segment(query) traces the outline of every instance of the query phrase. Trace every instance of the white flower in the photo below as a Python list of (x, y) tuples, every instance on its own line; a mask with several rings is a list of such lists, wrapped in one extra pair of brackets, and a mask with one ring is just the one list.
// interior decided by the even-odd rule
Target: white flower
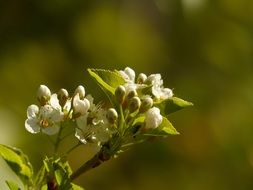
[(110, 124), (106, 118), (106, 111), (99, 106), (94, 106), (93, 109), (88, 112), (82, 116), (81, 116), (76, 119), (77, 126), (75, 135), (80, 141), (81, 142), (85, 144), (91, 144), (96, 145), (97, 148), (99, 148), (101, 144), (107, 142), (111, 136), (112, 132), (109, 128)]
[(151, 129), (149, 128), (153, 128), (153, 129), (158, 127), (162, 122), (163, 118), (160, 114), (160, 109), (156, 108), (158, 107), (154, 107), (152, 108), (147, 111), (145, 117), (146, 115), (145, 120), (146, 128)]
[(31, 133), (37, 133), (41, 131), (46, 134), (48, 135), (52, 135), (57, 134), (60, 128), (60, 122), (61, 122), (63, 118), (63, 114), (58, 110), (49, 105), (42, 106), (39, 110), (38, 106), (34, 105), (32, 105), (28, 107), (27, 112), (27, 119), (25, 122), (25, 128)]
[(159, 74), (152, 74), (146, 79), (148, 80), (146, 80), (149, 85), (149, 82), (152, 86), (152, 94), (156, 97), (154, 98), (161, 99), (165, 99), (170, 98), (174, 95), (173, 94), (172, 90), (168, 88), (164, 88), (163, 85), (163, 80), (161, 79), (161, 75)]
[(82, 99), (80, 99), (80, 96), (78, 92), (74, 97), (73, 100), (73, 106), (74, 114), (78, 114), (83, 115), (88, 111), (90, 107), (90, 104), (89, 99), (88, 101), (85, 97), (82, 101)]
[(119, 72), (124, 79), (128, 82), (134, 83), (135, 81), (135, 71), (129, 67), (126, 67), (123, 72), (122, 70), (120, 71)]
[(63, 115), (69, 114), (67, 113), (70, 111), (71, 107), (71, 101), (69, 100), (67, 100), (63, 108), (62, 105), (61, 107), (59, 100), (57, 96), (57, 94), (52, 94), (51, 99), (50, 97), (49, 105), (51, 105), (54, 109), (58, 111)]

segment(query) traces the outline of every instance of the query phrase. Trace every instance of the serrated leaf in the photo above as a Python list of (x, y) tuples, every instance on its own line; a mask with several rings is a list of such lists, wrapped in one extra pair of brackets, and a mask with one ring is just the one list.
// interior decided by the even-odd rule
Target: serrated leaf
[(19, 188), (19, 186), (14, 182), (10, 181), (6, 181), (6, 183), (10, 190), (21, 190), (21, 188)]
[(21, 180), (24, 184), (26, 184), (30, 183), (33, 175), (33, 172), (32, 167), (29, 161), (27, 156), (20, 150), (16, 148), (3, 145), (0, 144), (0, 155), (6, 162), (9, 166), (14, 172)]
[(166, 99), (160, 102), (155, 102), (154, 105), (155, 106), (159, 108), (161, 112), (162, 115), (167, 115), (169, 114), (177, 111), (187, 107), (193, 106), (193, 103), (186, 101), (177, 97), (171, 97), (173, 98)]
[(119, 71), (112, 71), (100, 69), (88, 69), (88, 71), (91, 76), (98, 84), (108, 97), (111, 98), (112, 95), (114, 95), (115, 90), (119, 85), (123, 85), (125, 82), (124, 78), (117, 72)]

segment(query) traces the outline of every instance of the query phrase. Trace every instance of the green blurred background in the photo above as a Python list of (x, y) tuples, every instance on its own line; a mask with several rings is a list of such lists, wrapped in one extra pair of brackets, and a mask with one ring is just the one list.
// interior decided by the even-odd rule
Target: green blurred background
[[(86, 68), (124, 69), (128, 65), (139, 73), (161, 73), (164, 79), (165, 86), (173, 89), (176, 96), (194, 102), (195, 107), (173, 114), (169, 117), (181, 134), (157, 141), (137, 146), (129, 151), (82, 176), (76, 182), (90, 190), (169, 190), (224, 190), (253, 189), (253, 124), (252, 120), (253, 102), (253, 0), (113, 0), (109, 1), (59, 0), (13, 0), (0, 2), (0, 142), (22, 148), (29, 156), (37, 171), (45, 154), (51, 154), (52, 148), (45, 136), (29, 134), (24, 128), (27, 106), (36, 102), (36, 92), (39, 84), (45, 84), (55, 91), (63, 87), (72, 92), (78, 84), (84, 84), (88, 93), (92, 93), (97, 101), (105, 97), (102, 92), (88, 76)], [(70, 158), (71, 165), (75, 168), (92, 155), (92, 150), (80, 148)], [(1, 170), (0, 175), (1, 179), (6, 174)]]

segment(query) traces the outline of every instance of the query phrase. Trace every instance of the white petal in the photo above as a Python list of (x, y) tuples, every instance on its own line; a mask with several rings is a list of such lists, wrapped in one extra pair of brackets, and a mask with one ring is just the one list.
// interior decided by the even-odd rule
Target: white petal
[(50, 118), (52, 113), (54, 109), (53, 108), (51, 105), (44, 105), (46, 106), (42, 106), (40, 109), (40, 111), (41, 117), (46, 118)]
[(170, 98), (174, 95), (173, 94), (172, 90), (168, 88), (163, 88), (165, 89), (161, 89), (162, 93), (161, 95), (161, 99), (165, 99)]
[(133, 82), (135, 81), (135, 71), (129, 67), (126, 67), (124, 71), (127, 76), (128, 74), (129, 79)]
[(64, 117), (64, 113), (58, 110), (53, 110), (50, 115), (50, 121), (58, 123), (58, 122), (62, 121)]
[(61, 109), (61, 107), (59, 103), (59, 101), (57, 97), (57, 94), (52, 94), (51, 98), (50, 99), (50, 105), (55, 109)]
[(27, 131), (34, 134), (40, 132), (40, 125), (39, 127), (37, 118), (30, 118), (26, 120), (25, 123), (25, 127)]
[(85, 98), (84, 100), (80, 100), (79, 95), (78, 93), (77, 95), (75, 95), (73, 102), (74, 112), (76, 113), (80, 113), (82, 115), (86, 113), (90, 107), (90, 102)]
[(46, 128), (42, 128), (42, 132), (48, 135), (53, 135), (59, 132), (60, 126), (56, 124), (53, 125)]
[(68, 99), (64, 107), (64, 110), (68, 112), (71, 108), (71, 101), (69, 100)]
[(128, 75), (123, 71), (120, 70), (119, 72), (120, 74), (127, 82), (131, 80), (130, 79)]
[(37, 105), (30, 105), (27, 109), (27, 116), (28, 118), (32, 118), (36, 117), (37, 113), (38, 115), (39, 109)]
[(157, 128), (162, 122), (163, 118), (160, 114), (160, 110), (158, 108), (154, 107), (150, 109), (149, 109), (146, 114), (145, 120), (146, 126), (146, 128)]

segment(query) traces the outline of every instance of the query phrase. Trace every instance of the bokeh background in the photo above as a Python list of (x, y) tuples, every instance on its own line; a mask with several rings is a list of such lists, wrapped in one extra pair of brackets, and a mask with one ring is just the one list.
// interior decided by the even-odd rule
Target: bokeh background
[[(45, 84), (55, 91), (63, 87), (73, 92), (77, 85), (83, 84), (88, 92), (94, 94), (97, 101), (105, 97), (102, 92), (88, 76), (86, 69), (90, 67), (110, 69), (123, 69), (128, 65), (140, 73), (161, 73), (164, 79), (165, 86), (173, 89), (176, 96), (194, 102), (195, 107), (173, 114), (169, 117), (181, 135), (136, 146), (116, 159), (110, 161), (82, 176), (75, 182), (91, 190), (169, 190), (233, 190), (253, 188), (253, 124), (252, 120), (253, 106), (253, 0), (113, 0), (109, 1), (57, 0), (36, 1), (32, 0), (0, 1), (0, 143), (12, 145), (24, 149), (37, 170), (40, 166), (45, 153), (52, 154), (52, 147), (45, 136), (29, 134), (24, 128), (27, 106), (36, 102), (36, 92), (39, 84)], [(80, 148), (70, 158), (71, 165), (75, 168), (92, 155), (92, 150)], [(7, 176), (5, 164), (1, 161), (0, 178)]]

